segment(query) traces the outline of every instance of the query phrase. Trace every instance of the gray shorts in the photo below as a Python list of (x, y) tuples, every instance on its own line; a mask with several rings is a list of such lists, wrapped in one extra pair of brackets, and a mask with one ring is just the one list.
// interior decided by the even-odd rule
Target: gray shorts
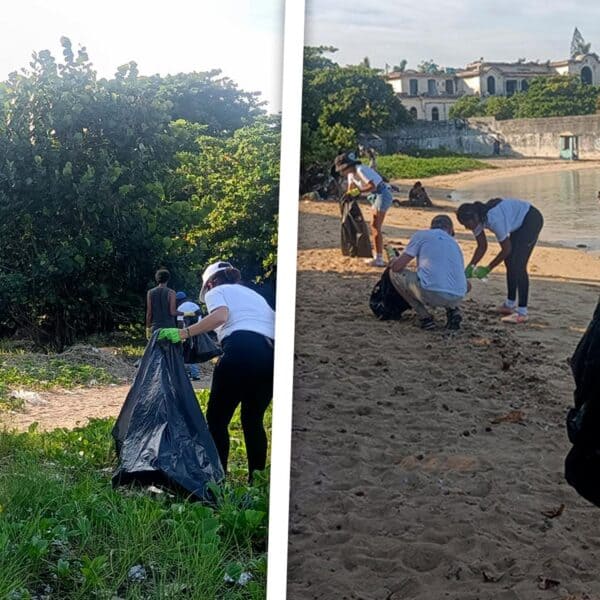
[(393, 202), (393, 198), (392, 194), (390, 190), (386, 185), (381, 185), (376, 192), (368, 195), (367, 199), (371, 205), (372, 209), (377, 212), (385, 212), (391, 207)]

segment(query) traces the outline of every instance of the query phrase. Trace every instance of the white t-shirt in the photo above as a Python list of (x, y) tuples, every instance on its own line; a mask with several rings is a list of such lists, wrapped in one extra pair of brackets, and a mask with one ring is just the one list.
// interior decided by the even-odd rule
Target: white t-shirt
[(380, 185), (383, 180), (381, 176), (373, 169), (363, 164), (356, 165), (356, 173), (348, 173), (348, 186), (353, 183), (361, 189), (370, 181), (377, 187)]
[[(177, 308), (178, 311), (186, 313), (191, 313), (200, 310), (200, 306), (195, 303), (191, 301), (186, 301), (180, 304)], [(183, 322), (184, 319), (184, 315), (178, 315), (177, 318), (178, 321)], [(197, 321), (200, 321), (201, 317), (198, 316)]]
[(432, 229), (415, 232), (405, 249), (404, 253), (417, 259), (417, 273), (422, 287), (426, 290), (445, 293), (463, 297), (467, 292), (467, 283), (464, 268), (464, 259), (461, 249), (453, 237), (443, 230), (439, 229)]
[(207, 291), (205, 295), (205, 302), (209, 311), (213, 311), (220, 307), (228, 307), (229, 314), (226, 323), (216, 329), (219, 342), (235, 331), (241, 330), (255, 332), (274, 339), (275, 313), (263, 297), (254, 291), (240, 284), (222, 284)]
[(499, 242), (506, 240), (510, 234), (520, 228), (532, 204), (525, 201), (516, 199), (507, 198), (502, 200), (496, 206), (488, 211), (484, 223), (477, 226), (473, 233), (477, 236), (482, 232), (484, 227), (493, 232)]

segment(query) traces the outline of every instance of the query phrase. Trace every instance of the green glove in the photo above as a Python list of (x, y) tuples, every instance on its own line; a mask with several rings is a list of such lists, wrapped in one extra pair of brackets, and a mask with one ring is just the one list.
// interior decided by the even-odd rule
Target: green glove
[(479, 279), (483, 279), (487, 277), (491, 271), (489, 267), (482, 266), (478, 266), (473, 269), (473, 275), (474, 277)]
[(350, 190), (347, 193), (349, 196), (354, 197), (360, 196), (360, 190), (354, 188)]
[(182, 341), (180, 337), (180, 330), (177, 328), (164, 328), (159, 330), (158, 340), (167, 340), (174, 344)]
[(467, 266), (465, 270), (465, 275), (467, 279), (472, 278), (473, 276), (473, 272), (475, 267), (471, 264)]

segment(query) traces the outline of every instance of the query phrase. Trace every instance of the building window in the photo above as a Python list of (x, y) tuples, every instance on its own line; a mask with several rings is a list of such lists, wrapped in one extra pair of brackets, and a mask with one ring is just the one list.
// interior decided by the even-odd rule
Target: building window
[(409, 110), (409, 112), (412, 118), (416, 120), (418, 117), (418, 115), (416, 107), (411, 107)]
[(495, 79), (492, 75), (487, 78), (487, 93), (490, 95), (495, 95), (496, 91), (496, 84)]
[(592, 72), (589, 66), (584, 66), (581, 71), (581, 80), (584, 84), (588, 84), (591, 85), (592, 83)]
[(427, 82), (428, 86), (428, 95), (433, 96), (437, 95), (437, 85), (435, 80), (430, 78)]
[(418, 80), (416, 79), (410, 79), (409, 82), (409, 95), (414, 96), (418, 95)]
[(453, 95), (454, 93), (454, 84), (453, 80), (449, 79), (445, 81), (445, 90), (447, 95)]
[(439, 109), (436, 107), (435, 106), (432, 110), (431, 116), (431, 120), (434, 121), (439, 121)]
[(521, 91), (523, 91), (523, 92), (528, 90), (528, 81), (525, 79), (524, 78), (521, 82)]
[(517, 80), (506, 80), (506, 96), (510, 96), (514, 95), (517, 91)]

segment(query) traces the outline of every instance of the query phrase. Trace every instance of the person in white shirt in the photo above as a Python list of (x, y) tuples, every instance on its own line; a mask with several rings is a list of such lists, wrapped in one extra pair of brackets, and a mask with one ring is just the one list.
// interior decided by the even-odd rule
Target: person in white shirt
[(371, 266), (386, 267), (383, 257), (383, 244), (382, 227), (386, 212), (392, 206), (393, 198), (391, 191), (381, 175), (373, 169), (362, 164), (351, 151), (340, 155), (335, 160), (335, 168), (342, 176), (347, 177), (348, 186), (347, 190), (351, 195), (354, 189), (361, 194), (366, 194), (372, 208), (372, 216), (371, 227), (376, 254), (374, 258), (368, 261)]
[[(466, 271), (467, 277), (484, 278), (503, 261), (506, 267), (507, 299), (496, 309), (499, 314), (504, 315), (501, 321), (509, 323), (525, 323), (528, 318), (529, 279), (527, 269), (528, 262), (537, 241), (544, 222), (541, 212), (528, 202), (519, 199), (503, 198), (494, 198), (485, 203), (479, 202), (462, 204), (457, 210), (457, 218), (462, 225), (474, 233), (477, 243), (477, 247)], [(502, 249), (487, 266), (477, 266), (487, 252), (487, 241), (485, 229), (493, 231)]]
[[(177, 323), (179, 328), (183, 328), (185, 323), (190, 324), (198, 322), (201, 318), (201, 310), (199, 305), (191, 301), (187, 298), (187, 294), (183, 291), (178, 291), (176, 294), (177, 310)], [(189, 377), (195, 381), (200, 381), (200, 370), (197, 364), (186, 364), (185, 367)]]
[[(403, 253), (390, 262), (390, 279), (394, 287), (416, 312), (422, 329), (435, 329), (435, 322), (427, 306), (446, 308), (447, 321), (446, 328), (453, 330), (459, 329), (462, 318), (459, 307), (469, 288), (465, 274), (463, 253), (454, 238), (454, 229), (452, 221), (447, 215), (438, 215), (432, 219), (430, 230), (418, 231), (412, 236)], [(406, 270), (407, 265), (416, 257), (417, 263), (416, 271)]]
[(180, 339), (184, 340), (192, 336), (215, 330), (223, 350), (223, 354), (215, 366), (206, 417), (209, 429), (217, 447), (223, 468), (226, 473), (229, 451), (229, 438), (228, 427), (237, 406), (241, 404), (241, 421), (246, 445), (250, 481), (254, 472), (265, 468), (267, 455), (267, 437), (263, 425), (264, 414), (272, 399), (274, 348), (274, 332), (275, 314), (264, 298), (254, 291), (242, 285), (240, 271), (227, 262), (217, 262), (207, 267), (203, 274), (203, 283), (200, 293), (200, 301), (206, 304), (209, 314), (197, 323), (180, 330)]

